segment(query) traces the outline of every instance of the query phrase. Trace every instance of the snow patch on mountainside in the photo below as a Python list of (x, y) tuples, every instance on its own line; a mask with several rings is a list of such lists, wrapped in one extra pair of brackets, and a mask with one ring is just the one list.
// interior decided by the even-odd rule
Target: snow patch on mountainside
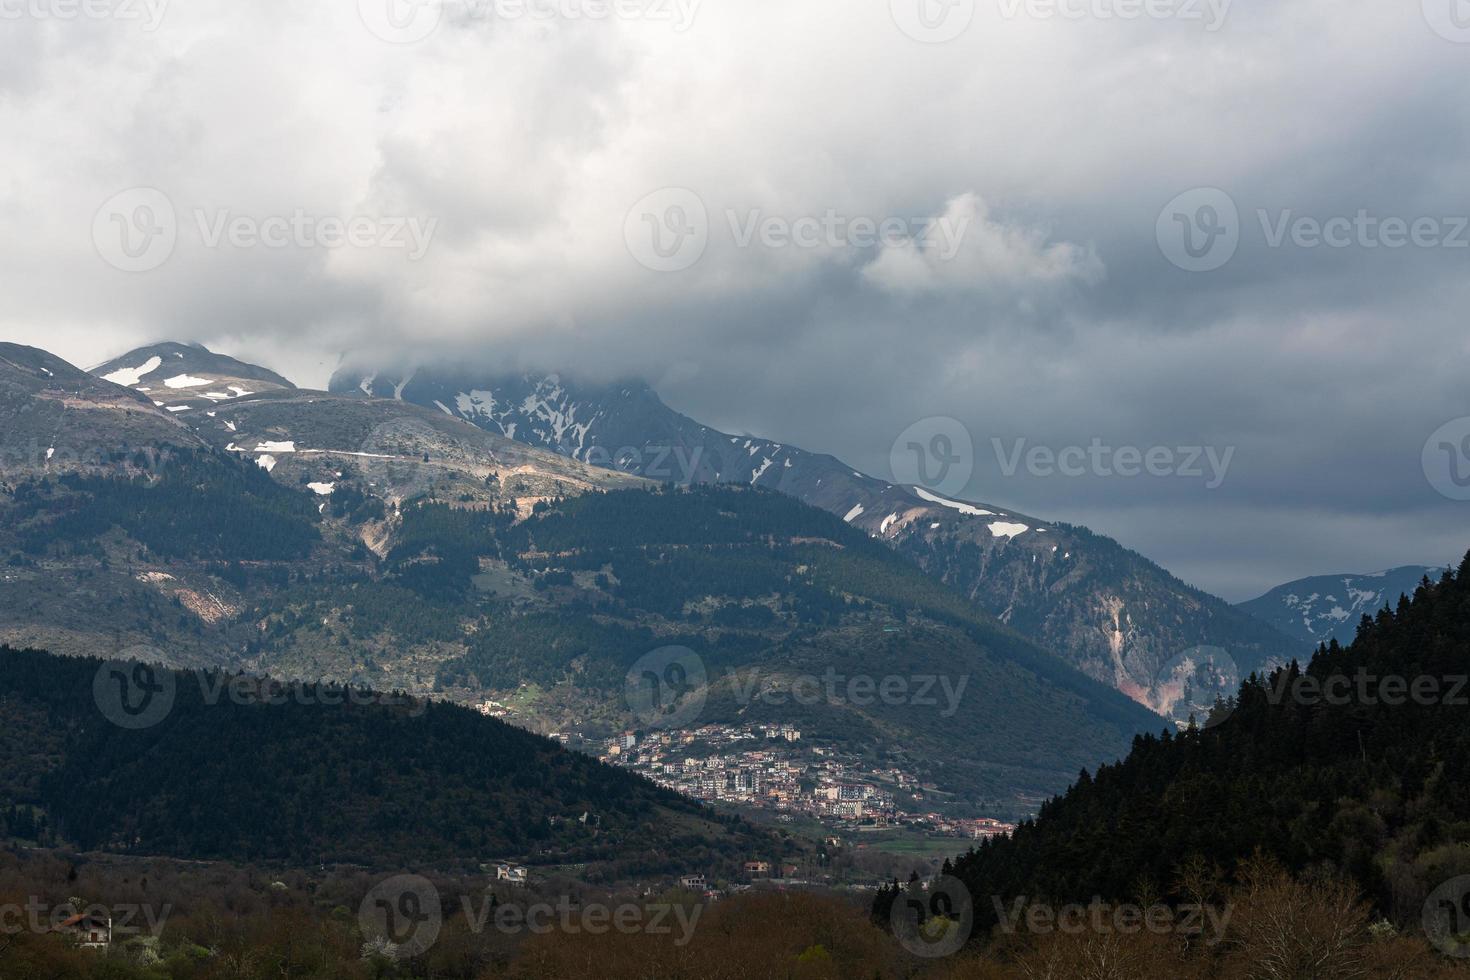
[(158, 369), (161, 365), (161, 358), (154, 356), (135, 368), (122, 368), (105, 375), (103, 379), (113, 383), (128, 386), (138, 385), (141, 381), (142, 377)]
[(932, 493), (921, 487), (913, 487), (911, 491), (922, 499), (957, 511), (968, 516), (995, 516), (994, 512), (976, 507), (970, 504), (950, 500)]
[(1335, 639), (1342, 643), (1351, 642), (1358, 622), (1363, 616), (1373, 616), (1381, 609), (1396, 602), (1401, 594), (1411, 594), (1425, 575), (1435, 579), (1444, 570), (1426, 566), (1406, 566), (1374, 573), (1320, 576), (1303, 579), (1281, 586), (1256, 599), (1241, 604), (1240, 608), (1312, 645)]
[(204, 386), (212, 383), (212, 379), (199, 378), (184, 374), (165, 379), (164, 383), (166, 387), (173, 389), (183, 389)]

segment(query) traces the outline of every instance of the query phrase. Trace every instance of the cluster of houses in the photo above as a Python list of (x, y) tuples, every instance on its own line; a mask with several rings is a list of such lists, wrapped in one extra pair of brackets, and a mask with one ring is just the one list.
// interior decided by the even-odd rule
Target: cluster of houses
[(896, 768), (872, 768), (824, 747), (802, 743), (801, 730), (785, 723), (748, 726), (708, 725), (698, 728), (646, 733), (624, 731), (599, 744), (599, 757), (606, 762), (631, 768), (663, 786), (698, 799), (750, 805), (780, 811), (784, 820), (801, 813), (826, 823), (873, 829), (908, 824), (930, 832), (975, 839), (1009, 832), (1014, 827), (989, 818), (962, 819), (920, 811), (928, 790), (935, 788)]
[(492, 700), (484, 700), (474, 706), (480, 714), (490, 717), (506, 720), (509, 718), (510, 711), (506, 705), (500, 702)]
[[(777, 862), (760, 859), (753, 859), (743, 862), (741, 875), (744, 881), (729, 883), (727, 890), (732, 893), (747, 890), (755, 883), (767, 879), (778, 883), (794, 881), (800, 872), (799, 866), (793, 863)], [(681, 888), (699, 893), (708, 899), (718, 899), (723, 893), (709, 882), (704, 874), (691, 873), (680, 876), (678, 880)]]
[(526, 886), (528, 878), (528, 871), (526, 867), (509, 864), (497, 864), (495, 874), (495, 880), (499, 883), (505, 883), (513, 886), (522, 887)]

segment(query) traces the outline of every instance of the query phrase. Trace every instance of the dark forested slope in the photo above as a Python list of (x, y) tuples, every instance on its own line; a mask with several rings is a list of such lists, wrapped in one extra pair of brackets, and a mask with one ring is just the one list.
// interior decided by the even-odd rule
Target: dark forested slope
[(283, 686), (237, 675), (155, 671), (148, 681), (153, 700), (145, 700), (134, 665), (0, 648), (0, 726), (6, 751), (0, 769), (0, 813), (42, 814), (47, 837), (91, 849), (213, 859), (471, 867), (496, 859), (602, 862), (605, 873), (715, 869), (771, 849), (769, 838), (644, 780), (464, 708), (323, 685)]
[(1412, 599), (1363, 622), (1351, 647), (1323, 647), (1305, 669), (1294, 664), (1268, 678), (1248, 678), (1235, 703), (1222, 703), (1204, 729), (1137, 738), (1128, 759), (1087, 775), (1008, 838), (990, 841), (955, 862), (954, 872), (976, 896), (976, 917), (982, 929), (998, 919), (991, 896), (1064, 902), (1137, 897), (1141, 890), (1180, 897), (1180, 867), (1195, 858), (1228, 880), (1241, 862), (1259, 851), (1294, 872), (1333, 871), (1353, 878), (1383, 913), (1402, 921), (1416, 919), (1426, 896), (1445, 881), (1470, 872), (1470, 643), (1470, 563), (1436, 583), (1424, 582)]

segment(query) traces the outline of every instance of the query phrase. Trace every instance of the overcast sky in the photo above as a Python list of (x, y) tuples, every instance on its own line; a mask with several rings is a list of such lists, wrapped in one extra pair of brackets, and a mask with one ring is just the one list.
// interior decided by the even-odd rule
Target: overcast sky
[[(830, 0), (452, 0), (416, 7), (399, 0), (0, 0), (0, 218), (0, 337), (45, 347), (86, 368), (148, 340), (197, 340), (321, 387), (343, 351), (438, 353), (600, 376), (644, 375), (672, 405), (710, 424), (829, 452), (885, 477), (895, 437), (927, 417), (960, 419), (975, 448), (966, 496), (1108, 533), (1198, 585), (1238, 601), (1298, 575), (1457, 560), (1470, 544), (1470, 494), (1450, 477), (1470, 474), (1470, 431), (1469, 413), (1470, 205), (1470, 17), (1442, 0)], [(1108, 475), (1090, 459), (1080, 477), (1007, 461), (1018, 445), (1057, 453), (1094, 442), (1113, 448), (1209, 447), (1230, 463), (1222, 477)]]

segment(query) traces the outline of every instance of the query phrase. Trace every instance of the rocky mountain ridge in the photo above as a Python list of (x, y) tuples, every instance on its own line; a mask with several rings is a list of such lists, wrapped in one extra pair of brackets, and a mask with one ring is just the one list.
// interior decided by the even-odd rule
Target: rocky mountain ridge
[(1188, 716), (1194, 698), (1182, 698), (1180, 672), (1193, 673), (1204, 663), (1231, 679), (1290, 657), (1300, 647), (1291, 638), (1216, 597), (1189, 586), (1144, 557), (1082, 527), (1042, 519), (991, 504), (954, 499), (921, 486), (902, 486), (859, 472), (838, 459), (778, 442), (716, 431), (667, 407), (649, 386), (638, 381), (584, 385), (561, 375), (507, 374), (426, 367), (397, 371), (361, 371), (345, 365), (332, 379), (329, 389), (420, 404), (502, 435), (596, 465), (673, 483), (733, 483), (774, 489), (836, 515), (916, 559), (927, 571), (968, 596), (976, 606), (1036, 639), (1091, 676), (1164, 713)]

